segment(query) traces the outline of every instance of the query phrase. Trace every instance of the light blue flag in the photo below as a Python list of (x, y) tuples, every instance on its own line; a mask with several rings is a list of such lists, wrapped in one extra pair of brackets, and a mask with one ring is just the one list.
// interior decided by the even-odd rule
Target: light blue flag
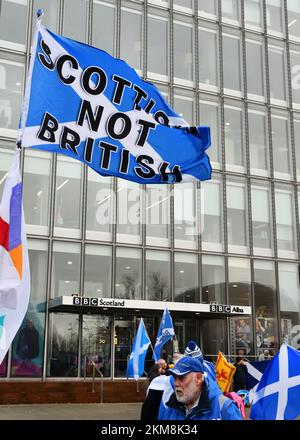
[(137, 333), (135, 337), (131, 354), (128, 362), (127, 371), (127, 377), (132, 377), (137, 380), (143, 374), (144, 370), (145, 359), (150, 343), (151, 343), (146, 329), (144, 323), (143, 319), (141, 318)]
[(171, 108), (154, 85), (141, 79), (134, 69), (122, 60), (114, 58), (104, 51), (58, 35), (44, 28), (38, 21), (36, 30), (19, 131), (19, 141), (24, 148), (29, 147), (64, 154), (87, 164), (98, 173), (102, 175), (112, 175), (143, 184), (182, 182), (211, 179), (211, 164), (205, 151), (210, 145), (210, 127), (190, 127), (188, 123)]
[(160, 357), (160, 353), (163, 346), (171, 339), (175, 336), (175, 333), (173, 325), (172, 319), (168, 310), (169, 309), (165, 309), (162, 318), (158, 332), (155, 344), (153, 357), (156, 362)]
[(283, 344), (278, 352), (268, 365), (264, 372), (256, 390), (252, 404), (250, 416), (251, 419), (266, 420), (294, 420), (300, 413), (300, 353), (290, 346)]

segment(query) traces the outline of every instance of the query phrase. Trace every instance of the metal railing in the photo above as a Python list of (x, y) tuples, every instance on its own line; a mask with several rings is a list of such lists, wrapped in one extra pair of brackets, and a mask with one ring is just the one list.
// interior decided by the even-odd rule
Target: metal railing
[(101, 380), (100, 381), (100, 403), (103, 403), (103, 374), (96, 365), (93, 361), (89, 360), (88, 356), (85, 356), (84, 359), (84, 380), (86, 380), (87, 374), (86, 368), (87, 364), (88, 361), (91, 366), (92, 366), (92, 391), (94, 394), (95, 390), (95, 379), (96, 371), (100, 376)]

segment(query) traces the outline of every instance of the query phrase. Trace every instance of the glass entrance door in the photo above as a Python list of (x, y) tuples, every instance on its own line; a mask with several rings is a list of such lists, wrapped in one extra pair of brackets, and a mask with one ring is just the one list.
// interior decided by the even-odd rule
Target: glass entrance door
[(135, 334), (136, 334), (136, 321), (134, 316), (115, 316), (114, 351), (114, 367), (115, 365), (114, 373), (114, 377), (126, 377), (127, 369), (127, 360), (130, 355)]

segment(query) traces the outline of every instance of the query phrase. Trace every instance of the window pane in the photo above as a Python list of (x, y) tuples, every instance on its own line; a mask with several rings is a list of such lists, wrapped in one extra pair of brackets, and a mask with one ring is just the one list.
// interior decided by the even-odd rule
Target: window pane
[(239, 91), (241, 91), (241, 85), (240, 62), (240, 39), (230, 35), (224, 34), (223, 37), (223, 66), (224, 84), (224, 88)]
[[(272, 349), (278, 347), (276, 309), (276, 294), (275, 271), (274, 263), (270, 261), (264, 261), (254, 260), (254, 287), (255, 303), (256, 325), (256, 342), (259, 354), (263, 353), (263, 349), (267, 348)], [(274, 350), (270, 354), (274, 355)]]
[(247, 24), (261, 27), (262, 21), (262, 0), (244, 0), (244, 7), (245, 23), (247, 27)]
[(174, 76), (177, 78), (193, 81), (194, 77), (193, 72), (193, 27), (185, 25), (175, 22), (174, 25)]
[(288, 126), (289, 122), (287, 117), (279, 116), (272, 114), (272, 133), (273, 151), (274, 169), (275, 173), (285, 173), (290, 174), (290, 163), (289, 140), (289, 133)]
[[(247, 306), (251, 305), (251, 280), (250, 265), (250, 261), (246, 259), (236, 258), (228, 258), (229, 274), (229, 292), (228, 290), (229, 298), (229, 303), (233, 305), (240, 305)], [(250, 336), (248, 334), (248, 339)]]
[[(229, 247), (230, 245), (239, 246), (245, 246), (248, 244), (247, 233), (246, 200), (246, 191), (245, 182), (236, 180), (231, 182), (228, 178), (227, 185), (227, 217), (228, 239)], [(240, 249), (241, 253), (244, 250)]]
[(284, 9), (283, 0), (266, 0), (266, 6), (267, 24), (268, 30), (282, 33), (284, 29), (283, 18), (283, 13)]
[(30, 302), (23, 322), (13, 342), (11, 376), (22, 377), (38, 377), (42, 376), (43, 368), (44, 346), (45, 310), (46, 298), (47, 269), (48, 253), (48, 241), (29, 240), (28, 244), (30, 267), (31, 286), (30, 295)]
[(223, 305), (226, 301), (225, 286), (225, 273), (224, 258), (220, 256), (213, 256), (203, 255), (202, 260), (202, 298), (201, 302), (205, 303), (216, 302)]
[(177, 96), (174, 96), (174, 110), (185, 119), (185, 121), (191, 125), (193, 125), (194, 119), (194, 103), (193, 101), (189, 99)]
[(226, 159), (226, 164), (233, 165), (244, 166), (243, 135), (242, 137), (243, 118), (243, 114), (241, 109), (232, 107), (225, 106), (225, 137)]
[(204, 194), (204, 227), (202, 233), (202, 249), (210, 249), (212, 242), (214, 247), (217, 243), (221, 245), (223, 241), (222, 226), (222, 194), (221, 179), (214, 179), (212, 180), (203, 182), (202, 187)]
[(28, 0), (2, 0), (0, 6), (0, 40), (5, 40), (11, 42), (22, 44), (25, 44), (26, 32), (27, 12), (28, 4)]
[(112, 252), (111, 247), (99, 245), (86, 245), (85, 252), (84, 288), (84, 295), (90, 297), (111, 297), (111, 270), (112, 264), (111, 260), (112, 256)]
[(68, 313), (67, 314), (61, 313), (51, 313), (49, 320), (48, 358), (47, 369), (47, 376), (56, 377), (73, 377), (77, 376), (78, 368), (77, 361), (78, 363), (78, 340), (79, 333), (78, 320), (78, 316)]
[(116, 257), (117, 258), (116, 265), (116, 283), (115, 285), (116, 289), (115, 296), (116, 298), (137, 299), (141, 299), (141, 261), (142, 255), (140, 249), (121, 248), (117, 248)]
[(300, 348), (299, 334), (300, 322), (300, 296), (299, 275), (298, 264), (280, 263), (280, 261), (278, 266), (279, 270), (279, 280), (280, 302), (281, 328), (281, 342), (290, 345), (296, 349)]
[(26, 223), (34, 225), (47, 226), (49, 225), (50, 210), (50, 193), (51, 171), (51, 167), (52, 155), (45, 152), (26, 151), (24, 170), (24, 190), (23, 199)]
[(268, 54), (269, 52), (269, 65), (270, 87), (270, 93), (271, 99), (276, 99), (285, 101), (286, 99), (285, 71), (285, 61), (284, 50), (279, 47), (269, 47)]
[(284, 251), (295, 251), (296, 242), (295, 229), (295, 225), (294, 212), (293, 208), (294, 202), (293, 196), (292, 187), (288, 185), (278, 185), (275, 189), (275, 198), (276, 216), (277, 234), (277, 238), (278, 252), (279, 256), (285, 256)]
[(107, 52), (112, 55), (114, 55), (114, 44), (115, 22), (115, 7), (110, 5), (105, 5), (94, 0), (93, 7), (93, 20), (92, 24), (93, 28), (92, 37), (92, 45), (101, 49)]
[(240, 4), (239, 0), (222, 0), (222, 14), (223, 18), (227, 18), (232, 20), (239, 21), (240, 19), (239, 2)]
[(80, 245), (76, 243), (56, 242), (53, 245), (52, 281), (51, 282), (51, 298), (67, 295), (80, 294)]
[[(76, 40), (82, 42), (86, 42), (86, 28), (87, 18), (88, 0), (64, 0), (64, 10), (63, 33), (65, 36)], [(76, 11), (76, 13), (73, 12)]]
[[(151, 242), (153, 238), (164, 239), (169, 239), (170, 212), (170, 199), (168, 187), (160, 187), (156, 185), (150, 185), (148, 184), (146, 188), (146, 226), (147, 242)], [(160, 242), (160, 245), (164, 244)]]
[(81, 201), (81, 197), (82, 175), (83, 169), (82, 165), (77, 163), (73, 159), (57, 157), (57, 170), (56, 183), (55, 206), (55, 226), (62, 228), (75, 229), (80, 229), (81, 223), (81, 218), (80, 220), (82, 202)]
[(300, 141), (300, 119), (298, 119), (294, 118), (294, 130), (295, 146), (296, 158), (297, 176), (298, 182), (300, 179), (300, 147), (299, 149)]
[(191, 9), (192, 7), (193, 9), (193, 0), (174, 0), (174, 5), (176, 5)]
[(148, 300), (171, 301), (170, 293), (171, 295), (170, 286), (170, 257), (169, 252), (148, 250), (146, 252), (146, 299)]
[[(82, 360), (81, 364), (83, 367), (81, 373), (82, 377), (86, 372), (86, 376), (93, 376), (93, 366), (91, 362), (95, 363), (96, 367), (100, 370), (104, 377), (111, 377), (111, 317), (101, 315), (95, 316), (83, 315), (82, 328), (82, 354), (81, 358)], [(83, 365), (85, 361), (87, 365)]]
[(299, 107), (300, 103), (300, 51), (298, 52), (294, 51), (290, 51), (291, 73), (292, 95), (292, 100), (294, 104), (298, 104)]
[(0, 60), (0, 128), (17, 129), (18, 127), (20, 115), (22, 94), (22, 89), (24, 69), (23, 65), (9, 61), (4, 60)]
[(255, 94), (255, 95), (264, 96), (263, 66), (263, 47), (261, 43), (256, 42), (252, 40), (246, 40), (246, 51), (247, 63), (246, 61), (247, 69), (247, 87), (248, 93)]
[(148, 71), (159, 74), (166, 75), (168, 74), (168, 21), (162, 18), (152, 16), (148, 16), (148, 56), (147, 67)]
[[(92, 170), (88, 168), (87, 208), (86, 227), (87, 231), (87, 235), (91, 238), (111, 239), (112, 221), (112, 211), (115, 198), (112, 187), (112, 177), (105, 177), (101, 176)], [(105, 237), (103, 234), (96, 237), (92, 232), (105, 233), (109, 234)]]
[(203, 13), (207, 13), (211, 14), (216, 15), (217, 9), (217, 7), (216, 0), (209, 0), (211, 1), (203, 0), (198, 0), (198, 10), (200, 14)]
[(219, 108), (218, 103), (209, 102), (200, 100), (200, 125), (208, 125), (211, 129), (211, 146), (207, 152), (210, 158), (210, 160), (219, 163), (221, 162), (220, 155), (221, 157), (220, 144), (219, 121)]
[(236, 355), (240, 356), (244, 356), (253, 353), (252, 347), (253, 347), (251, 318), (231, 318), (232, 334), (232, 350)]
[(271, 198), (269, 185), (262, 182), (256, 181), (252, 181), (251, 190), (252, 219), (252, 228), (253, 236), (254, 254), (264, 254), (264, 249), (272, 249), (272, 240), (271, 217)]
[[(48, 28), (52, 31), (54, 32), (55, 31), (57, 27), (58, 15), (58, 0), (51, 0), (51, 2), (48, 1), (50, 0), (33, 0), (33, 4), (32, 19), (33, 23), (35, 22), (36, 18), (36, 12), (39, 8), (40, 9), (42, 10), (44, 14), (42, 18), (43, 25)], [(32, 26), (32, 37), (33, 35), (35, 26)]]
[(251, 171), (255, 173), (259, 171), (267, 171), (269, 168), (267, 137), (266, 128), (267, 126), (266, 115), (262, 113), (258, 112), (254, 110), (249, 110), (248, 113), (249, 140), (250, 162)]
[(300, 30), (299, 26), (300, 16), (300, 1), (298, 0), (287, 0), (288, 18), (288, 28), (290, 37), (293, 37), (300, 38)]
[(175, 301), (182, 302), (190, 302), (194, 303), (199, 302), (199, 292), (198, 269), (198, 260), (197, 255), (191, 254), (179, 253), (175, 253), (175, 264), (174, 268), (175, 272)]
[(217, 65), (218, 61), (217, 48), (217, 35), (216, 31), (206, 29), (198, 28), (199, 54), (199, 82), (206, 85), (211, 85), (218, 86), (219, 83), (218, 78), (218, 69)]
[(8, 145), (0, 143), (0, 200), (2, 200), (3, 189), (9, 169), (12, 163), (14, 154), (14, 150), (9, 148), (9, 143)]
[(185, 183), (178, 186), (178, 185), (174, 187), (174, 217), (175, 239), (175, 247), (182, 247), (187, 246), (190, 247), (195, 247), (197, 242), (198, 229), (197, 224), (197, 189), (196, 184), (190, 183)]
[(136, 13), (126, 10), (121, 9), (121, 34), (120, 53), (120, 57), (129, 64), (133, 67), (141, 70), (142, 66), (141, 64), (142, 56), (142, 16), (140, 13)]
[(115, 316), (114, 342), (115, 359), (114, 372), (114, 377), (126, 377), (127, 369), (128, 358), (131, 354), (134, 338), (137, 332), (138, 324), (135, 316), (126, 316), (127, 317), (119, 316)]
[(133, 182), (126, 181), (122, 179), (118, 179), (117, 202), (118, 209), (117, 214), (117, 230), (119, 234), (118, 238), (121, 242), (130, 240), (130, 243), (134, 237), (135, 242), (139, 243), (141, 239), (141, 186)]

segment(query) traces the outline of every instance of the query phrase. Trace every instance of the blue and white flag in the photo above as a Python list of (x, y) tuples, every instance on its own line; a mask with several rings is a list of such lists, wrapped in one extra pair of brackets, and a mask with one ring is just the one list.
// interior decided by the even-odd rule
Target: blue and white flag
[(259, 383), (252, 404), (250, 416), (251, 419), (266, 420), (294, 420), (300, 413), (300, 352), (289, 346), (283, 344), (279, 351), (271, 361), (265, 370)]
[(140, 322), (136, 336), (134, 340), (132, 351), (128, 362), (127, 371), (127, 377), (132, 377), (137, 380), (143, 374), (144, 370), (145, 359), (149, 346), (151, 343), (146, 329), (144, 323), (143, 319), (141, 318)]
[(257, 388), (259, 383), (262, 377), (264, 371), (271, 361), (269, 360), (265, 361), (260, 361), (246, 362), (247, 371), (246, 382), (246, 387), (248, 391), (249, 389), (249, 399), (251, 403), (254, 398)]
[(104, 51), (55, 34), (46, 29), (37, 20), (37, 25), (21, 118), (19, 140), (22, 146), (64, 154), (85, 163), (101, 175), (112, 175), (143, 184), (182, 182), (211, 179), (211, 164), (205, 151), (210, 145), (210, 127), (192, 127), (169, 106), (154, 85), (141, 79), (135, 71), (125, 61), (114, 58)]
[(158, 332), (155, 344), (154, 351), (154, 360), (157, 361), (160, 357), (160, 353), (163, 346), (171, 339), (175, 336), (175, 333), (173, 325), (172, 319), (168, 310), (169, 309), (165, 309), (162, 318)]

